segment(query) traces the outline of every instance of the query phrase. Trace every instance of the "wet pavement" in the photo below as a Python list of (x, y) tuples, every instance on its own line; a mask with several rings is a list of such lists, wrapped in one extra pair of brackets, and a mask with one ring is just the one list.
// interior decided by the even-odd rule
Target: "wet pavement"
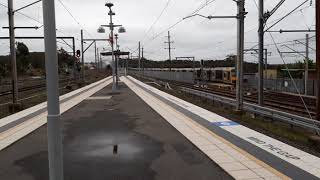
[[(233, 179), (208, 158), (160, 116), (130, 90), (125, 85), (121, 84), (121, 92), (113, 95), (110, 91), (110, 86), (95, 94), (93, 99), (86, 100), (62, 115), (63, 122), (64, 148), (64, 174), (66, 180), (161, 180), (192, 180)], [(34, 132), (6, 149), (0, 152), (0, 180), (48, 180), (47, 140), (46, 135), (46, 127), (44, 126)]]

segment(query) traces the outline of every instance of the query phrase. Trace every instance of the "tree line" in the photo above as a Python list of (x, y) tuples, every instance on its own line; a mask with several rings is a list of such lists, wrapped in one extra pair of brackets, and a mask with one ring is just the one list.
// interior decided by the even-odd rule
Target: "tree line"
[[(31, 75), (44, 75), (45, 73), (45, 56), (44, 52), (29, 52), (29, 48), (23, 43), (21, 42), (17, 42), (16, 49), (16, 57), (17, 71), (19, 76), (30, 74)], [(69, 68), (73, 67), (73, 64), (76, 60), (73, 56), (69, 54), (62, 48), (58, 50), (58, 60), (59, 70), (61, 70), (65, 68)], [(0, 79), (3, 78), (8, 77), (10, 76), (11, 68), (11, 64), (9, 56), (8, 55), (6, 56), (0, 56)]]

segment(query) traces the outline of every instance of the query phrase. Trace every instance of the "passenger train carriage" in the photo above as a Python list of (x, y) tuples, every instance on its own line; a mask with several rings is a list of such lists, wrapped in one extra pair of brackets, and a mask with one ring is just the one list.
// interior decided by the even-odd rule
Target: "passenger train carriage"
[(236, 82), (236, 71), (234, 67), (218, 67), (214, 68), (209, 68), (211, 69), (206, 68), (202, 70), (201, 69), (197, 69), (195, 75), (195, 81), (201, 81), (216, 82), (228, 84), (235, 84)]

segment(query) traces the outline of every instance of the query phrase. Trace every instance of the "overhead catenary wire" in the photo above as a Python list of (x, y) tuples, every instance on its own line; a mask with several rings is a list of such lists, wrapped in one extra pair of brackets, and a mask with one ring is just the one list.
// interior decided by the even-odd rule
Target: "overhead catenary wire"
[[(28, 15), (26, 15), (26, 14), (19, 11), (15, 12), (25, 17), (38, 23), (39, 23), (40, 27), (44, 26), (42, 25), (44, 24), (40, 21)], [(60, 30), (60, 28), (55, 29), (58, 30), (56, 31), (66, 36), (70, 36), (70, 33), (69, 35), (64, 32)], [(6, 8), (8, 8), (8, 6), (7, 6), (2, 3), (0, 3), (0, 5)], [(75, 38), (77, 41), (81, 41), (80, 39), (75, 37)]]
[(63, 0), (58, 0), (58, 1), (67, 12), (72, 18), (79, 26), (79, 27), (85, 31), (85, 32), (89, 34), (89, 36), (93, 37), (81, 24), (75, 17), (67, 7), (62, 1)]
[(159, 15), (151, 25), (148, 29), (144, 35), (144, 40), (143, 38), (142, 43), (152, 29), (153, 27), (160, 19), (169, 5), (171, 1), (172, 0), (167, 0), (167, 1), (164, 7)]
[[(173, 28), (179, 24), (183, 21), (185, 20), (183, 19), (179, 19), (178, 21), (168, 27), (161, 31), (150, 39), (149, 40), (147, 44), (148, 44), (164, 34), (165, 33)], [(206, 1), (206, 3), (205, 3), (191, 13), (191, 14), (195, 14), (199, 12), (201, 10), (215, 1), (217, 0), (209, 0), (211, 1)], [(145, 45), (146, 47), (146, 44)]]
[[(281, 52), (272, 34), (272, 33), (269, 32), (269, 34), (273, 43), (277, 50), (277, 52), (281, 59), (283, 63), (294, 86), (307, 112), (310, 119), (314, 119), (313, 118), (309, 109), (304, 99), (301, 94), (293, 77), (286, 62), (285, 61)], [(253, 0), (257, 8), (257, 9), (259, 13), (259, 8), (257, 3), (256, 0)], [(317, 125), (313, 121), (315, 127), (317, 127)], [(267, 29), (269, 29), (271, 28), (266, 25)], [(317, 129), (317, 134), (319, 134), (319, 132)], [(260, 16), (263, 16), (263, 14), (260, 14)]]
[[(291, 11), (277, 21), (272, 25), (268, 27), (267, 28), (265, 31), (265, 32), (269, 30), (275, 26), (283, 20), (289, 16), (294, 12), (304, 5), (304, 4), (308, 2), (310, 0), (306, 0), (303, 2)], [(255, 0), (254, 1), (256, 5), (257, 5)]]
[[(309, 6), (309, 5), (305, 7), (303, 7), (299, 6), (295, 11), (291, 12), (291, 16), (293, 14), (299, 13), (299, 11), (304, 11), (309, 8), (314, 6)], [(230, 39), (235, 37), (235, 35), (230, 35), (229, 38), (224, 39), (226, 40), (220, 41), (214, 44), (216, 45), (226, 42)], [(198, 8), (191, 13), (192, 15), (192, 13), (196, 13), (200, 10), (206, 6), (202, 6), (207, 4), (205, 3), (203, 4)], [(254, 27), (250, 28), (249, 27), (247, 31), (244, 32), (247, 33), (248, 33), (258, 28), (257, 27), (256, 24)], [(276, 22), (283, 18), (283, 17), (279, 18), (278, 18), (269, 22), (268, 24), (271, 24)], [(162, 34), (166, 32), (168, 30), (164, 30), (163, 32), (162, 30)], [(214, 1), (208, 1), (208, 0), (205, 2), (210, 3)], [(155, 36), (154, 38), (158, 38), (160, 35), (159, 36)], [(255, 46), (251, 47), (253, 48), (257, 46), (256, 44)], [(151, 41), (153, 40), (152, 38)], [(216, 46), (219, 47), (221, 46)], [(197, 48), (200, 49), (202, 48)]]

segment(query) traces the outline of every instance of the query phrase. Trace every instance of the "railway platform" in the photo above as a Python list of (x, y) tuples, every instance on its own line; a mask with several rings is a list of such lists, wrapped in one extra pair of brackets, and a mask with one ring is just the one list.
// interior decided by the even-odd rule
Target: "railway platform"
[[(121, 87), (118, 93), (111, 93), (110, 78), (105, 79), (78, 91), (61, 98), (61, 103), (63, 126), (64, 164), (65, 179), (143, 179), (190, 180), (197, 179), (201, 180), (212, 179), (320, 179), (319, 158), (241, 125), (230, 120), (154, 88), (131, 77), (121, 77)], [(38, 106), (0, 120), (0, 179), (22, 179), (43, 180), (48, 179), (48, 171), (45, 103)]]

